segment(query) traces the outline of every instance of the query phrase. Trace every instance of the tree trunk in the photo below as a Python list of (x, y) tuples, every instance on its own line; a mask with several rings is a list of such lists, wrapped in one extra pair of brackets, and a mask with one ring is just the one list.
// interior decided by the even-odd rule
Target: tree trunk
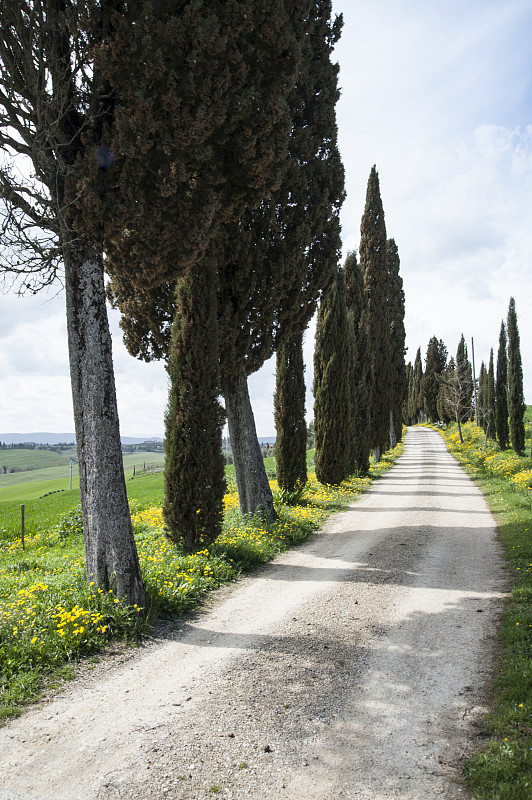
[(226, 410), (239, 499), (240, 509), (243, 514), (259, 511), (269, 521), (274, 521), (277, 517), (273, 503), (273, 497), (269, 484), (257, 436), (254, 418), (248, 391), (247, 379), (244, 368), (236, 377), (223, 379), (223, 392), (226, 403)]
[(125, 485), (116, 399), (111, 342), (106, 308), (102, 252), (91, 241), (69, 238), (64, 245), (67, 325), (72, 393), (79, 465), (80, 488), (86, 559), (87, 581), (104, 590), (112, 589), (119, 598), (131, 604), (145, 606), (145, 594), (132, 527)]
[(462, 431), (460, 418), (460, 414), (458, 412), (456, 415), (456, 420), (458, 428), (460, 443), (463, 444), (464, 442)]
[(380, 461), (381, 455), (381, 447), (379, 446), (375, 446), (372, 450), (373, 461), (377, 463), (378, 462)]
[(390, 410), (390, 432), (389, 436), (390, 442), (390, 449), (396, 448), (397, 440), (395, 430), (393, 410)]

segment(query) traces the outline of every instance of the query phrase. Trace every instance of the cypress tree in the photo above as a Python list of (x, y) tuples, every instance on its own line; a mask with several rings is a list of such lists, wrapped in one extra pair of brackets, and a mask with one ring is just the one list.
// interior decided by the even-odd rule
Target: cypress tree
[(402, 437), (402, 408), (407, 389), (406, 380), (405, 353), (405, 341), (406, 337), (404, 325), (405, 307), (405, 298), (402, 279), (399, 273), (400, 267), (400, 262), (397, 245), (393, 239), (388, 239), (387, 244), (388, 288), (388, 310), (390, 321), (390, 353), (391, 387), (390, 438), (390, 446), (393, 447)]
[(509, 305), (507, 321), (508, 345), (508, 404), (510, 439), (512, 447), (517, 455), (521, 455), (524, 450), (525, 435), (524, 418), (526, 407), (524, 399), (522, 363), (520, 349), (520, 341), (514, 297), (511, 297)]
[(411, 420), (411, 424), (415, 424), (419, 422), (420, 418), (420, 414), (422, 407), (422, 391), (423, 373), (421, 353), (420, 347), (418, 348), (414, 363), (411, 383), (408, 400), (409, 412), (409, 416)]
[(486, 433), (488, 424), (487, 413), (487, 371), (483, 360), (479, 372), (477, 396), (478, 412), (479, 422), (485, 433)]
[[(263, 96), (261, 82), (251, 85), (244, 103), (235, 98), (235, 109), (247, 109), (250, 116), (222, 133), (222, 144), (210, 139), (212, 162), (229, 168), (218, 176), (222, 192), (219, 221), (209, 254), (216, 258), (219, 308), (220, 377), (235, 456), (235, 470), (242, 512), (260, 510), (274, 519), (273, 501), (258, 444), (247, 385), (247, 375), (259, 368), (284, 340), (303, 330), (314, 313), (320, 293), (331, 284), (340, 248), (339, 208), (343, 199), (343, 171), (336, 140), (337, 66), (329, 60), (341, 28), (341, 17), (331, 21), (331, 3), (326, 0), (304, 0), (283, 4), (277, 16), (272, 2), (251, 4), (262, 20), (248, 37), (246, 70), (263, 72), (263, 82), (281, 86), (285, 94)], [(126, 311), (125, 326), (128, 349), (141, 357), (162, 357), (168, 352), (169, 324), (175, 312), (172, 282), (146, 289), (113, 275), (113, 294), (121, 309)], [(245, 145), (246, 130), (255, 130), (257, 115), (262, 125), (271, 124), (267, 135)], [(271, 158), (282, 151), (269, 118), (274, 117), (288, 136), (280, 161)], [(240, 155), (249, 160), (250, 153), (258, 158), (254, 172), (242, 173)], [(274, 49), (274, 58), (263, 51), (265, 43)], [(292, 42), (286, 51), (287, 31), (292, 33)], [(293, 76), (294, 58), (298, 68), (297, 81)], [(282, 62), (281, 43), (287, 65)], [(236, 190), (236, 203), (229, 190)], [(244, 138), (242, 150), (236, 144)]]
[(349, 359), (352, 353), (349, 337), (350, 332), (345, 301), (345, 279), (343, 271), (339, 270), (333, 285), (322, 299), (318, 313), (314, 359), (314, 416), (316, 477), (321, 484), (338, 484), (349, 475), (351, 463), (352, 401), (351, 381), (353, 372), (349, 367)]
[(352, 251), (347, 256), (344, 267), (346, 290), (346, 305), (351, 333), (352, 353), (349, 361), (352, 371), (351, 384), (352, 398), (352, 428), (351, 437), (352, 455), (350, 465), (350, 473), (366, 474), (369, 469), (369, 405), (368, 401), (370, 376), (369, 345), (366, 316), (367, 316), (363, 274), (357, 262), (356, 252)]
[(163, 512), (169, 538), (175, 542), (181, 541), (189, 552), (204, 547), (214, 541), (221, 531), (225, 487), (224, 462), (221, 446), (221, 437), (224, 415), (218, 400), (218, 347), (213, 333), (216, 329), (216, 286), (213, 273), (204, 268), (206, 264), (197, 264), (178, 282), (176, 302), (178, 311), (173, 326), (171, 345), (167, 367), (171, 385), (166, 417), (165, 448), (165, 496)]
[[(330, 60), (332, 49), (340, 34), (342, 18), (331, 20), (331, 3), (327, 0), (314, 0), (304, 20), (306, 29), (298, 80), (288, 100), (293, 124), (288, 147), (287, 170), (278, 189), (253, 212), (243, 215), (238, 224), (224, 231), (225, 242), (220, 251), (220, 326), (222, 387), (227, 406), (229, 425), (243, 419), (243, 413), (233, 415), (231, 409), (242, 405), (241, 391), (245, 377), (257, 369), (286, 339), (304, 330), (315, 310), (320, 293), (328, 288), (333, 279), (340, 250), (339, 208), (343, 200), (343, 169), (337, 145), (335, 105), (338, 98), (337, 67)], [(259, 461), (253, 471), (243, 462), (248, 433), (241, 424), (232, 437), (234, 443), (242, 442), (242, 465), (235, 451), (235, 469), (242, 512), (256, 509), (253, 485), (259, 478)]]
[(472, 367), (468, 357), (468, 352), (463, 333), (457, 348), (456, 359), (456, 375), (457, 381), (460, 391), (459, 405), (460, 409), (460, 421), (463, 422), (471, 418), (472, 410), (473, 384)]
[(434, 336), (429, 341), (425, 363), (425, 370), (422, 383), (423, 406), (425, 414), (430, 422), (436, 422), (441, 418), (438, 409), (438, 396), (441, 376), (445, 368), (447, 361), (447, 351), (443, 342)]
[(368, 181), (365, 208), (361, 223), (360, 262), (364, 275), (364, 280), (367, 303), (367, 327), (370, 346), (370, 359), (371, 375), (369, 399), (370, 415), (370, 444), (375, 460), (379, 460), (388, 443), (391, 405), (391, 381), (390, 324), (388, 301), (388, 270), (386, 250), (387, 241), (383, 207), (380, 192), (378, 173), (373, 165)]
[(405, 398), (403, 402), (403, 421), (406, 426), (411, 425), (412, 421), (410, 415), (409, 402), (409, 398), (411, 394), (412, 389), (413, 373), (413, 367), (410, 361), (406, 366), (406, 383), (407, 385)]
[(305, 391), (303, 349), (303, 333), (294, 335), (280, 346), (276, 355), (276, 388), (274, 398), (274, 408), (276, 432), (275, 454), (277, 479), (280, 488), (290, 493), (302, 489), (307, 480), (306, 456), (307, 436), (307, 428), (305, 420)]
[[(450, 375), (455, 369), (454, 359), (451, 357), (452, 367), (447, 364), (439, 376), (437, 402), (438, 418), (446, 425), (451, 422), (452, 418), (447, 401), (447, 388), (449, 381)], [(445, 347), (445, 362), (447, 359), (447, 351)], [(445, 346), (440, 340), (441, 345)]]
[(494, 362), (494, 358), (493, 347), (490, 351), (490, 356), (486, 381), (485, 401), (486, 413), (486, 429), (487, 433), (492, 439), (496, 439), (495, 418), (495, 385)]
[(509, 439), (508, 412), (508, 376), (507, 345), (506, 330), (502, 320), (499, 341), (495, 387), (495, 423), (497, 440), (502, 451), (507, 448)]

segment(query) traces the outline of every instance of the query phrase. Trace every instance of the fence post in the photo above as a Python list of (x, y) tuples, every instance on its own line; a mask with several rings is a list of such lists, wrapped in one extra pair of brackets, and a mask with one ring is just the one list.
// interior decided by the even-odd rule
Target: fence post
[(21, 503), (21, 541), (22, 547), (24, 550), (25, 546), (25, 539), (24, 541), (25, 533), (25, 505)]

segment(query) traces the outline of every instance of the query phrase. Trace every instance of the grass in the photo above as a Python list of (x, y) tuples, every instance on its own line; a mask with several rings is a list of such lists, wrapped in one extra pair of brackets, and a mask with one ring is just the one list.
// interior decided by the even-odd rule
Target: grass
[[(7, 450), (0, 453), (27, 453), (25, 471), (0, 474), (0, 503), (13, 500), (19, 503), (40, 498), (52, 492), (63, 491), (68, 491), (70, 484), (70, 460), (65, 460), (58, 466), (47, 466), (31, 469), (28, 465), (32, 462), (30, 457), (34, 453), (43, 453), (47, 451)], [(126, 478), (132, 477), (134, 469), (136, 474), (144, 472), (144, 466), (147, 471), (160, 469), (164, 463), (164, 453), (140, 452), (124, 454), (123, 461)], [(73, 487), (79, 487), (78, 464), (73, 463)], [(4, 463), (0, 456), (0, 467)], [(53, 452), (49, 456), (57, 456)]]
[[(511, 450), (501, 451), (491, 439), (484, 447), (484, 433), (470, 422), (464, 425), (464, 444), (460, 445), (455, 425), (442, 432), (449, 448), (481, 488), (496, 518), (512, 585), (509, 599), (501, 621), (500, 636), (502, 655), (492, 694), (492, 709), (485, 721), (486, 745), (466, 763), (466, 779), (477, 800), (529, 800), (532, 795), (532, 460), (528, 457), (518, 457)], [(530, 452), (530, 424), (532, 417), (530, 405), (527, 416), (527, 452)]]
[(69, 458), (50, 450), (32, 450), (25, 448), (9, 448), (0, 450), (0, 467), (3, 471), (6, 466), (8, 470), (14, 468), (21, 470), (30, 470), (64, 465), (69, 463)]
[[(73, 491), (53, 495), (28, 504), (26, 547), (22, 550), (17, 517), (21, 510), (13, 503), (1, 502), (2, 520), (0, 540), (0, 719), (19, 714), (24, 704), (38, 697), (49, 680), (79, 659), (101, 651), (116, 637), (134, 644), (147, 629), (148, 624), (138, 608), (125, 606), (110, 592), (95, 591), (86, 585), (82, 530), (77, 493)], [(127, 481), (133, 524), (148, 601), (149, 621), (153, 623), (159, 615), (174, 617), (199, 604), (206, 593), (269, 560), (279, 552), (300, 543), (321, 527), (328, 515), (344, 507), (390, 466), (403, 450), (401, 444), (374, 466), (369, 477), (354, 477), (337, 486), (321, 486), (312, 474), (297, 506), (276, 502), (278, 521), (267, 526), (259, 517), (241, 516), (231, 471), (228, 467), (229, 489), (226, 495), (223, 533), (210, 548), (188, 555), (165, 537), (161, 508), (163, 497), (163, 473), (139, 475)], [(277, 484), (271, 480), (274, 495), (279, 496)]]

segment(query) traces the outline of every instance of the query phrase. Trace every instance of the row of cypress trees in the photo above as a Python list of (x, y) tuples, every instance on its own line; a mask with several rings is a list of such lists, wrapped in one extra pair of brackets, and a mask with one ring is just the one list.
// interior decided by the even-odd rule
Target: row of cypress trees
[[(199, 30), (176, 13), (161, 27), (144, 21), (134, 49), (127, 48), (116, 68), (138, 70), (146, 62), (145, 74), (138, 75), (140, 90), (149, 98), (124, 128), (120, 151), (129, 154), (136, 139), (151, 131), (149, 152), (158, 155), (144, 181), (146, 156), (138, 149), (121, 166), (120, 178), (134, 200), (136, 226), (116, 223), (129, 234), (115, 233), (110, 241), (108, 263), (110, 278), (109, 293), (121, 312), (126, 345), (132, 354), (146, 360), (163, 357), (167, 363), (171, 386), (165, 422), (166, 466), (164, 516), (169, 537), (192, 550), (213, 541), (221, 529), (224, 487), (221, 439), (224, 414), (228, 420), (241, 512), (260, 512), (269, 520), (275, 519), (273, 499), (259, 447), (246, 379), (275, 352), (287, 347), (286, 362), (293, 364), (293, 350), (314, 313), (320, 294), (331, 285), (340, 250), (339, 210), (344, 198), (344, 173), (337, 145), (335, 106), (338, 99), (338, 66), (330, 60), (343, 20), (333, 15), (331, 0), (243, 0), (237, 4), (205, 3), (211, 14)], [(230, 16), (243, 11), (242, 32), (231, 29)], [(211, 110), (209, 94), (226, 99), (223, 108)], [(201, 128), (214, 115), (219, 126)], [(212, 37), (214, 50), (198, 34)], [(276, 405), (284, 408), (281, 389)], [(132, 273), (132, 259), (141, 265)]]
[(526, 408), (524, 398), (522, 365), (517, 317), (514, 298), (510, 298), (506, 322), (501, 322), (496, 367), (492, 347), (487, 365), (482, 361), (476, 385), (474, 380), (472, 367), (463, 333), (458, 345), (455, 358), (448, 359), (447, 349), (443, 341), (433, 337), (429, 340), (424, 369), (419, 348), (413, 364), (409, 363), (406, 369), (408, 388), (403, 410), (403, 417), (406, 425), (424, 421), (449, 423), (456, 420), (461, 435), (461, 423), (469, 419), (475, 419), (489, 437), (497, 441), (502, 450), (510, 446), (518, 454), (523, 454), (525, 443), (524, 415)]
[(362, 218), (359, 263), (355, 252), (349, 252), (343, 268), (337, 269), (334, 282), (322, 299), (318, 313), (314, 360), (314, 417), (316, 478), (323, 484), (337, 484), (353, 473), (363, 474), (368, 470), (370, 449), (376, 461), (389, 445), (394, 446), (402, 434), (402, 406), (406, 391), (404, 314), (405, 308), (398, 249), (394, 240), (387, 237), (377, 169), (374, 165), (369, 176), (364, 213)]

